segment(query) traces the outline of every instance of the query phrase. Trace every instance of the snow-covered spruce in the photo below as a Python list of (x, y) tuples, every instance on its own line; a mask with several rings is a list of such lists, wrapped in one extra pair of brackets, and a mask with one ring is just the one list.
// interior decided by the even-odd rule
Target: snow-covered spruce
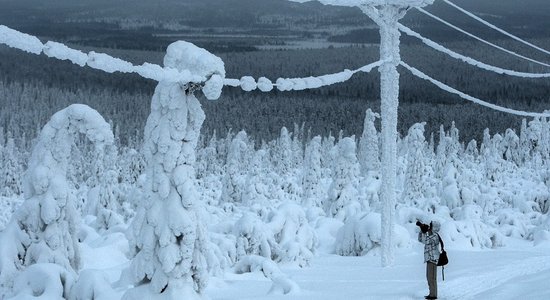
[(118, 174), (113, 170), (107, 170), (100, 180), (98, 198), (96, 204), (96, 228), (100, 230), (105, 230), (123, 223), (124, 219), (119, 213), (119, 212), (123, 211), (119, 205), (123, 202), (119, 199), (121, 196), (121, 192), (118, 187)]
[(359, 202), (359, 194), (357, 189), (359, 172), (359, 164), (356, 155), (356, 145), (354, 137), (346, 137), (338, 142), (337, 146), (338, 150), (337, 161), (334, 165), (333, 181), (329, 188), (327, 200), (325, 204), (325, 210), (328, 216), (337, 218), (343, 221), (361, 211), (368, 204)]
[[(0, 173), (0, 196), (10, 197), (21, 194), (22, 188), (23, 161), (24, 161), (23, 153), (17, 149), (14, 138), (11, 132), (8, 132), (6, 144), (3, 147), (4, 138), (0, 136), (0, 163), (2, 166), (2, 170)], [(0, 128), (1, 132), (4, 128)]]
[(233, 228), (233, 233), (236, 238), (236, 244), (238, 260), (249, 255), (258, 255), (277, 262), (295, 263), (299, 266), (307, 266), (312, 258), (318, 243), (318, 239), (315, 232), (308, 222), (306, 215), (302, 207), (294, 203), (288, 202), (280, 205), (267, 212), (264, 220), (255, 214), (247, 212), (236, 222)]
[(272, 212), (270, 216), (268, 225), (278, 246), (279, 253), (275, 260), (278, 262), (294, 262), (301, 266), (307, 266), (312, 258), (318, 243), (318, 239), (315, 232), (308, 222), (306, 215), (302, 207), (294, 203), (283, 203)]
[[(196, 191), (196, 176), (194, 167), (196, 158), (195, 152), (202, 124), (205, 118), (201, 105), (193, 93), (195, 86), (191, 84), (181, 84), (170, 82), (160, 82), (157, 86), (152, 100), (151, 109), (145, 128), (146, 185), (141, 207), (131, 226), (130, 245), (135, 255), (127, 273), (136, 286), (125, 293), (123, 299), (152, 298), (156, 297), (164, 299), (193, 299), (205, 288), (208, 278), (208, 267), (206, 258), (207, 244), (205, 227), (198, 215), (199, 196)], [(219, 58), (192, 44), (180, 41), (170, 44), (164, 59), (164, 66), (182, 71), (189, 70), (194, 74), (207, 77), (215, 75), (225, 76), (224, 64)], [(216, 94), (212, 89), (207, 92)]]
[(269, 170), (267, 151), (260, 149), (253, 156), (249, 171), (246, 177), (242, 199), (243, 204), (250, 207), (257, 207), (260, 209), (269, 206), (271, 198), (271, 183), (273, 182), (271, 174)]
[(246, 213), (233, 225), (233, 234), (235, 235), (236, 239), (237, 258), (240, 259), (249, 255), (257, 255), (266, 258), (270, 260), (275, 259), (279, 252), (278, 246), (269, 227), (257, 216), (251, 213)]
[(380, 168), (379, 145), (379, 135), (376, 129), (375, 124), (375, 120), (381, 116), (377, 113), (373, 113), (371, 109), (367, 109), (364, 121), (364, 126), (362, 134), (360, 138), (358, 149), (358, 160), (360, 164), (361, 168), (361, 174), (365, 176), (370, 173), (377, 172)]
[(327, 197), (321, 182), (322, 177), (321, 156), (321, 142), (322, 140), (320, 136), (316, 136), (306, 145), (302, 177), (302, 181), (303, 195), (302, 204), (307, 207), (323, 208), (323, 200)]
[(246, 132), (240, 131), (232, 140), (227, 154), (226, 171), (223, 180), (222, 201), (226, 203), (241, 203), (245, 187), (246, 173), (249, 151), (249, 144)]
[[(51, 263), (57, 264), (66, 272), (74, 275), (80, 266), (80, 255), (76, 237), (77, 215), (75, 208), (74, 197), (66, 178), (67, 166), (69, 162), (73, 140), (76, 134), (84, 134), (98, 149), (113, 143), (113, 136), (109, 124), (94, 110), (85, 105), (74, 104), (54, 114), (49, 122), (42, 129), (32, 153), (24, 180), (24, 192), (26, 200), (13, 216), (5, 231), (0, 234), (0, 242), (2, 254), (0, 256), (0, 283), (2, 287), (1, 295), (10, 294), (13, 282), (19, 271), (34, 264)], [(39, 277), (30, 276), (27, 280), (40, 280)], [(67, 281), (58, 284), (71, 284)], [(14, 289), (15, 294), (22, 291)], [(65, 289), (60, 287), (61, 292)]]
[(413, 206), (425, 211), (434, 213), (435, 205), (433, 198), (436, 192), (434, 185), (433, 173), (430, 165), (425, 155), (427, 146), (425, 142), (424, 133), (424, 129), (425, 123), (417, 123), (410, 128), (406, 138), (408, 151), (407, 158), (407, 166), (404, 183), (404, 191), (402, 195), (402, 203), (408, 207)]

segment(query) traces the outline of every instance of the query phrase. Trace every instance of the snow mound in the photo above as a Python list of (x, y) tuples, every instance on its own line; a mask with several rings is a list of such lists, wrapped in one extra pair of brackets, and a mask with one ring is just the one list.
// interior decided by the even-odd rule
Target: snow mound
[(265, 277), (272, 280), (273, 284), (268, 294), (297, 294), (300, 290), (299, 286), (280, 270), (278, 266), (272, 261), (263, 257), (254, 255), (244, 256), (235, 266), (234, 269), (237, 274), (240, 274), (250, 272), (257, 272), (261, 271)]
[[(336, 250), (336, 254), (344, 256), (362, 256), (381, 246), (381, 215), (377, 213), (366, 213), (350, 218), (338, 232), (336, 238), (335, 246)], [(407, 230), (402, 226), (395, 224), (393, 235), (395, 245), (400, 248), (404, 248), (410, 246), (410, 236)]]
[(56, 264), (40, 263), (29, 267), (20, 273), (14, 280), (14, 292), (13, 297), (6, 299), (21, 300), (26, 299), (30, 300), (32, 299), (37, 300), (41, 299), (46, 300), (60, 300), (67, 299), (70, 291), (75, 279), (75, 274), (69, 272), (63, 268)]
[(70, 294), (70, 299), (78, 300), (99, 299), (113, 299), (114, 295), (114, 291), (112, 288), (107, 275), (103, 272), (98, 270), (84, 270), (80, 272), (79, 277), (72, 287)]
[(504, 246), (504, 237), (497, 228), (487, 225), (481, 221), (481, 216), (482, 208), (476, 205), (464, 205), (466, 206), (453, 210), (452, 214), (456, 221), (450, 221), (444, 222), (440, 231), (441, 236), (447, 245), (456, 248), (461, 248), (465, 249), (472, 248), (494, 248)]

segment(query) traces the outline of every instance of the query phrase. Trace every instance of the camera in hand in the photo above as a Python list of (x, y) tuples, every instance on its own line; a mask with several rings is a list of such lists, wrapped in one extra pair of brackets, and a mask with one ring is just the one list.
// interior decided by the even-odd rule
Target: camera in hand
[(417, 220), (416, 225), (420, 227), (420, 228), (423, 233), (427, 233), (429, 229), (429, 225), (421, 223), (422, 222), (418, 221)]

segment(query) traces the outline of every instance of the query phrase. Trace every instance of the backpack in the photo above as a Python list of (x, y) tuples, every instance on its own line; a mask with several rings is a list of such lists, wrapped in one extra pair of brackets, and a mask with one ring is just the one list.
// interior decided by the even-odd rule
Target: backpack
[(438, 237), (441, 244), (442, 251), (440, 254), (437, 264), (437, 266), (442, 266), (442, 271), (443, 281), (444, 279), (444, 266), (448, 264), (448, 260), (447, 253), (444, 249), (444, 244), (439, 234), (438, 233)]

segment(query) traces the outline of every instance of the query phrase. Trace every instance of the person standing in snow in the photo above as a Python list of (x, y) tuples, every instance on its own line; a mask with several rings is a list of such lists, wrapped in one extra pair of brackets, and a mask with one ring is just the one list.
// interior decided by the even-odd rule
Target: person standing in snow
[(420, 227), (420, 231), (417, 239), (424, 244), (424, 260), (426, 263), (426, 275), (429, 288), (429, 295), (425, 296), (426, 299), (437, 299), (437, 265), (440, 254), (439, 246), (440, 244), (438, 233), (441, 227), (440, 223), (436, 221), (432, 221), (430, 225), (424, 224), (417, 220), (416, 225)]

